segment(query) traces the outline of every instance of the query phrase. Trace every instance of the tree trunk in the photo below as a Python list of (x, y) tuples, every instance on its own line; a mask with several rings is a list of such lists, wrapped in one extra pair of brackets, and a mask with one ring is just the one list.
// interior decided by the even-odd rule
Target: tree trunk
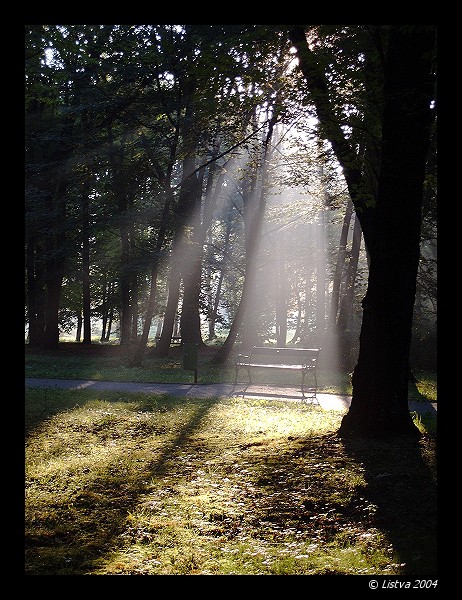
[(326, 269), (325, 246), (325, 214), (322, 207), (319, 213), (319, 222), (314, 224), (316, 267), (316, 329), (315, 342), (319, 348), (324, 338), (326, 323)]
[(129, 366), (134, 367), (141, 366), (146, 349), (153, 316), (155, 308), (157, 295), (157, 282), (159, 267), (159, 260), (160, 252), (165, 242), (166, 235), (169, 218), (170, 207), (173, 200), (173, 194), (169, 185), (166, 185), (166, 200), (164, 206), (160, 225), (156, 243), (156, 254), (153, 259), (153, 263), (151, 273), (150, 289), (145, 318), (142, 332), (135, 351)]
[(90, 235), (89, 231), (90, 223), (90, 209), (89, 186), (87, 181), (83, 184), (82, 195), (82, 282), (82, 293), (83, 315), (83, 344), (87, 345), (91, 344), (91, 315), (90, 308), (91, 304), (90, 291)]
[(65, 200), (67, 187), (66, 181), (62, 180), (57, 185), (56, 195), (49, 195), (49, 212), (52, 232), (45, 242), (45, 250), (46, 254), (45, 267), (46, 296), (45, 325), (45, 346), (51, 349), (57, 347), (59, 343), (59, 312), (62, 284), (64, 276), (65, 264), (64, 253), (66, 234), (62, 224), (66, 222)]
[(353, 204), (349, 198), (345, 211), (340, 238), (335, 271), (333, 279), (331, 299), (329, 319), (329, 328), (332, 332), (336, 330), (337, 317), (339, 312), (340, 300), (340, 291), (342, 276), (344, 270), (346, 258), (346, 251), (349, 229), (353, 211)]
[(277, 283), (276, 306), (275, 312), (276, 318), (276, 329), (277, 347), (285, 347), (287, 342), (287, 315), (288, 303), (287, 299), (288, 293), (288, 283), (285, 269), (284, 250), (284, 230), (275, 235), (275, 242), (277, 249), (277, 255), (279, 258), (277, 261)]
[(106, 328), (108, 316), (107, 303), (107, 297), (108, 285), (106, 279), (103, 274), (102, 294), (101, 311), (102, 327), (100, 341), (102, 344), (105, 340)]
[[(190, 193), (195, 194), (195, 206), (194, 213), (191, 217), (192, 225), (191, 238), (188, 242), (187, 247), (190, 260), (184, 264), (183, 281), (184, 288), (183, 303), (181, 314), (181, 330), (182, 342), (191, 342), (204, 345), (201, 333), (200, 304), (201, 281), (204, 246), (212, 220), (218, 197), (225, 175), (226, 170), (222, 170), (218, 178), (215, 177), (218, 163), (214, 162), (209, 166), (205, 193), (202, 220), (200, 213), (203, 182), (205, 172), (202, 168), (199, 176), (194, 182), (194, 186)], [(212, 159), (218, 155), (218, 145), (214, 149)], [(226, 163), (229, 169), (235, 160), (231, 159)]]
[[(228, 359), (245, 318), (251, 296), (255, 288), (256, 271), (258, 251), (261, 239), (261, 234), (266, 207), (268, 188), (270, 147), (276, 116), (275, 110), (264, 144), (260, 190), (255, 191), (255, 177), (252, 177), (249, 188), (243, 197), (249, 200), (244, 206), (244, 213), (248, 215), (245, 228), (246, 248), (246, 260), (244, 282), (240, 302), (229, 331), (227, 338), (212, 360), (212, 364), (224, 364)], [(249, 334), (243, 343), (243, 350), (252, 343)], [(253, 326), (250, 322), (248, 328), (244, 327), (248, 335)]]
[(361, 329), (359, 358), (353, 374), (353, 396), (350, 409), (343, 419), (339, 433), (343, 435), (360, 434), (400, 434), (419, 435), (408, 410), (409, 358), (417, 272), (418, 268), (423, 187), (431, 121), (430, 101), (432, 97), (431, 61), (435, 32), (432, 26), (409, 31), (405, 26), (395, 26), (391, 34), (388, 56), (382, 136), (382, 162), (379, 180), (374, 233), (370, 250), (370, 268), (367, 293), (363, 301), (363, 320)]
[(355, 216), (352, 244), (346, 278), (345, 291), (341, 300), (339, 314), (337, 322), (337, 331), (341, 333), (346, 330), (350, 320), (353, 308), (355, 284), (360, 251), (362, 234), (359, 221)]
[(109, 150), (109, 157), (112, 173), (112, 192), (118, 209), (119, 229), (121, 250), (119, 280), (120, 308), (120, 346), (126, 346), (130, 345), (131, 327), (131, 312), (130, 295), (131, 284), (130, 261), (130, 224), (128, 212), (129, 205), (128, 200), (127, 182), (125, 178), (123, 166), (124, 165), (125, 139), (125, 135), (117, 147), (114, 141), (111, 124), (108, 128)]
[(82, 325), (83, 323), (82, 314), (80, 311), (77, 315), (77, 321), (76, 332), (75, 341), (78, 343), (82, 342), (81, 341)]
[(161, 335), (157, 343), (155, 350), (155, 354), (160, 357), (167, 357), (169, 353), (171, 339), (174, 329), (175, 317), (177, 312), (180, 293), (181, 277), (176, 260), (175, 255), (170, 269), (167, 304), (164, 315)]
[(26, 260), (27, 270), (27, 290), (28, 306), (29, 338), (28, 342), (30, 347), (39, 347), (44, 344), (45, 324), (44, 272), (42, 263), (37, 258), (36, 240), (34, 236), (29, 236), (27, 242)]
[(300, 291), (297, 294), (297, 316), (296, 329), (292, 338), (289, 343), (289, 345), (294, 345), (301, 338), (302, 324), (302, 302), (300, 296)]
[(349, 191), (362, 227), (366, 248), (369, 252), (370, 268), (367, 293), (363, 303), (363, 315), (358, 362), (353, 374), (353, 397), (350, 409), (339, 428), (342, 435), (418, 434), (408, 410), (408, 367), (419, 250), (422, 195), (432, 113), (430, 105), (433, 95), (433, 82), (431, 72), (436, 26), (389, 26), (389, 45), (385, 67), (383, 115), (381, 143), (381, 166), (376, 195), (361, 173), (361, 162), (343, 133), (330, 101), (327, 80), (308, 45), (302, 28), (296, 28), (289, 33), (299, 55), (300, 67), (307, 81), (325, 137), (330, 141), (337, 158), (342, 166)]
[(157, 292), (158, 262), (156, 259), (151, 271), (150, 291), (143, 328), (141, 335), (132, 358), (129, 364), (130, 367), (136, 367), (141, 366), (147, 344), (156, 302)]
[(201, 275), (202, 271), (203, 248), (207, 227), (201, 220), (201, 205), (202, 193), (203, 171), (198, 176), (193, 175), (188, 183), (187, 190), (189, 206), (187, 210), (188, 214), (187, 227), (184, 232), (181, 242), (182, 254), (181, 268), (183, 283), (183, 299), (181, 311), (180, 326), (182, 343), (195, 343), (199, 345), (203, 344), (201, 333), (200, 308)]
[[(171, 160), (165, 172), (161, 167), (157, 160), (156, 156), (145, 136), (141, 136), (142, 143), (154, 167), (165, 194), (165, 200), (162, 212), (161, 220), (155, 246), (155, 254), (151, 271), (150, 289), (143, 329), (134, 354), (129, 366), (134, 367), (141, 366), (146, 349), (155, 308), (157, 296), (157, 281), (159, 269), (160, 254), (164, 246), (167, 234), (167, 229), (170, 223), (171, 214), (171, 210), (174, 200), (174, 195), (171, 186), (171, 177), (177, 144), (178, 128), (176, 128), (176, 132), (171, 150)], [(167, 355), (170, 344), (170, 337), (165, 350), (165, 355)]]
[(56, 268), (50, 268), (47, 274), (47, 297), (45, 317), (46, 318), (45, 337), (45, 347), (49, 349), (53, 349), (57, 347), (59, 343), (59, 325), (58, 314), (60, 301), (62, 278), (62, 276)]

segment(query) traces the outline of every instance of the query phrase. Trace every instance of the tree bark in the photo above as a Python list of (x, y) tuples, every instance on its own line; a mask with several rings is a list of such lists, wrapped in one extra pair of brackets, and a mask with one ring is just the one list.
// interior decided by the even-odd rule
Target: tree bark
[(353, 204), (349, 198), (345, 211), (339, 243), (336, 265), (333, 279), (332, 288), (330, 309), (329, 318), (329, 328), (332, 332), (336, 330), (337, 317), (339, 312), (340, 300), (340, 290), (343, 272), (344, 272), (346, 257), (346, 251), (349, 229), (353, 211)]
[(82, 277), (82, 297), (83, 319), (83, 338), (82, 343), (86, 345), (91, 344), (91, 308), (90, 285), (90, 210), (89, 184), (86, 180), (82, 186)]
[(403, 26), (395, 26), (391, 32), (384, 92), (385, 96), (382, 137), (382, 161), (379, 181), (373, 242), (370, 246), (370, 268), (367, 293), (363, 301), (363, 320), (361, 329), (359, 358), (353, 376), (353, 396), (350, 410), (344, 417), (339, 431), (341, 435), (383, 434), (394, 435), (398, 434), (419, 435), (409, 412), (408, 403), (409, 358), (417, 274), (420, 251), (420, 234), (423, 187), (432, 115), (430, 105), (432, 97), (431, 64), (435, 33), (433, 26), (410, 30)]
[(337, 323), (337, 330), (340, 334), (346, 330), (350, 320), (353, 307), (355, 286), (361, 243), (362, 234), (359, 221), (355, 215), (353, 234), (352, 244), (346, 277), (345, 290), (341, 300)]
[(367, 294), (363, 302), (363, 315), (358, 362), (353, 374), (353, 398), (349, 412), (345, 415), (339, 431), (341, 435), (370, 435), (419, 434), (411, 419), (408, 407), (408, 366), (419, 251), (422, 197), (432, 115), (430, 104), (433, 96), (433, 81), (431, 73), (436, 26), (389, 26), (389, 46), (385, 62), (383, 116), (381, 140), (381, 166), (376, 195), (373, 185), (367, 184), (360, 167), (361, 162), (343, 133), (330, 101), (327, 81), (308, 45), (302, 28), (295, 28), (290, 35), (299, 55), (300, 67), (308, 84), (325, 137), (329, 140), (343, 170), (350, 194), (362, 227), (366, 247), (369, 252), (370, 266)]

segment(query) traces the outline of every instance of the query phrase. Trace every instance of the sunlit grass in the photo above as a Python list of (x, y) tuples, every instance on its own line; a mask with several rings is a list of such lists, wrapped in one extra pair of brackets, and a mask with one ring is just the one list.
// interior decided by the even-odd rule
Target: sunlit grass
[[(26, 390), (26, 573), (30, 575), (191, 574), (401, 574), (420, 568), (429, 573), (434, 567), (432, 543), (434, 480), (436, 476), (435, 451), (431, 438), (422, 438), (419, 458), (406, 445), (369, 444), (365, 455), (360, 445), (349, 448), (336, 436), (342, 414), (295, 402), (237, 399), (190, 399), (140, 394), (121, 395), (117, 392)], [(408, 474), (399, 507), (394, 506), (403, 476), (403, 461), (408, 460)], [(416, 513), (407, 524), (399, 516), (410, 509)], [(389, 491), (375, 488), (389, 481), (393, 483)], [(404, 549), (395, 533), (395, 528), (406, 541)], [(382, 520), (390, 509), (390, 522)], [(419, 502), (418, 512), (410, 501)], [(424, 461), (417, 468), (415, 460)]]
[[(427, 400), (431, 402), (437, 402), (437, 378), (435, 373), (421, 372), (417, 372), (416, 375), (417, 381), (415, 385), (417, 389), (418, 395), (422, 400)], [(410, 395), (412, 398), (412, 393)], [(412, 391), (412, 385), (411, 388)]]

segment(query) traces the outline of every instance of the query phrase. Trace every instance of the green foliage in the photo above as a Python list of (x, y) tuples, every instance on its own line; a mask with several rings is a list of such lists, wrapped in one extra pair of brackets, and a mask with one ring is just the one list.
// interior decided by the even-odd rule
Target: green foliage
[[(293, 67), (287, 25), (161, 25), (26, 25), (26, 230), (30, 264), (27, 273), (28, 321), (50, 301), (44, 273), (54, 273), (61, 293), (57, 319), (61, 333), (71, 331), (82, 311), (82, 282), (87, 258), (92, 318), (99, 320), (113, 315), (118, 322), (132, 310), (141, 330), (148, 302), (152, 266), (159, 263), (155, 317), (162, 318), (172, 259), (184, 157), (191, 157), (202, 181), (201, 210), (210, 201), (204, 196), (210, 182), (216, 204), (204, 255), (200, 304), (202, 321), (206, 327), (213, 301), (217, 298), (217, 333), (227, 335), (241, 298), (246, 258), (243, 196), (261, 165), (262, 140), (269, 115), (278, 110), (271, 162), (271, 191), (256, 289), (262, 289), (258, 334), (269, 340), (278, 324), (274, 313), (278, 302), (274, 276), (278, 262), (271, 253), (281, 230), (287, 235), (284, 256), (289, 324), (295, 327), (302, 319), (309, 334), (325, 323), (318, 323), (314, 308), (317, 283), (310, 275), (317, 266), (318, 247), (309, 243), (307, 230), (291, 228), (292, 223), (314, 224), (323, 210), (328, 215), (327, 238), (326, 289), (330, 286), (338, 252), (339, 226), (347, 198), (343, 177), (329, 144), (319, 139), (318, 126), (304, 81)], [(353, 146), (376, 145), (380, 139), (381, 79), (380, 53), (388, 31), (386, 26), (350, 25), (317, 25), (305, 27), (316, 57), (331, 82), (334, 111)], [(421, 263), (415, 323), (416, 339), (430, 343), (436, 308), (436, 263), (432, 255), (436, 212), (436, 170), (433, 166), (427, 177), (423, 258)], [(364, 255), (355, 284), (352, 336), (357, 335), (365, 281)], [(82, 216), (83, 198), (89, 201), (87, 220)], [(130, 306), (122, 305), (123, 294), (130, 298)], [(305, 307), (306, 314), (298, 313), (298, 302)], [(88, 243), (88, 256), (84, 256), (83, 245)], [(37, 319), (42, 328), (45, 321), (40, 314)], [(432, 144), (432, 159), (436, 154), (436, 143)], [(376, 165), (369, 165), (372, 177)]]

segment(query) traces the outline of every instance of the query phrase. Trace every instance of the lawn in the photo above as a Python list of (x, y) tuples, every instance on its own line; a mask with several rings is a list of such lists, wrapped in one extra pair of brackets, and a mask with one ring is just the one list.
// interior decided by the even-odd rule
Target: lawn
[[(185, 399), (164, 395), (26, 388), (26, 503), (25, 507), (26, 575), (161, 575), (373, 575), (435, 578), (436, 574), (436, 422), (413, 415), (422, 435), (421, 440), (343, 440), (336, 435), (343, 414), (292, 401), (233, 398)], [(127, 355), (116, 346), (63, 344), (54, 352), (36, 351), (26, 347), (25, 376), (34, 377), (151, 382), (191, 382), (192, 373), (183, 369), (181, 351), (173, 348), (169, 357), (162, 360), (148, 354), (140, 368), (129, 368)], [(231, 363), (220, 367), (211, 364), (212, 349), (199, 353), (199, 383), (232, 382), (234, 374)], [(410, 398), (436, 401), (436, 374), (417, 373), (418, 383), (410, 386)], [(323, 392), (351, 393), (349, 373), (320, 372), (319, 381)], [(284, 375), (274, 374), (276, 384), (285, 384)]]
[(144, 394), (28, 389), (26, 395), (26, 575), (378, 575), (435, 578), (436, 574), (436, 434), (424, 434), (420, 440), (341, 440), (336, 433), (343, 413), (326, 411), (314, 406), (288, 401), (233, 398), (188, 399)]

